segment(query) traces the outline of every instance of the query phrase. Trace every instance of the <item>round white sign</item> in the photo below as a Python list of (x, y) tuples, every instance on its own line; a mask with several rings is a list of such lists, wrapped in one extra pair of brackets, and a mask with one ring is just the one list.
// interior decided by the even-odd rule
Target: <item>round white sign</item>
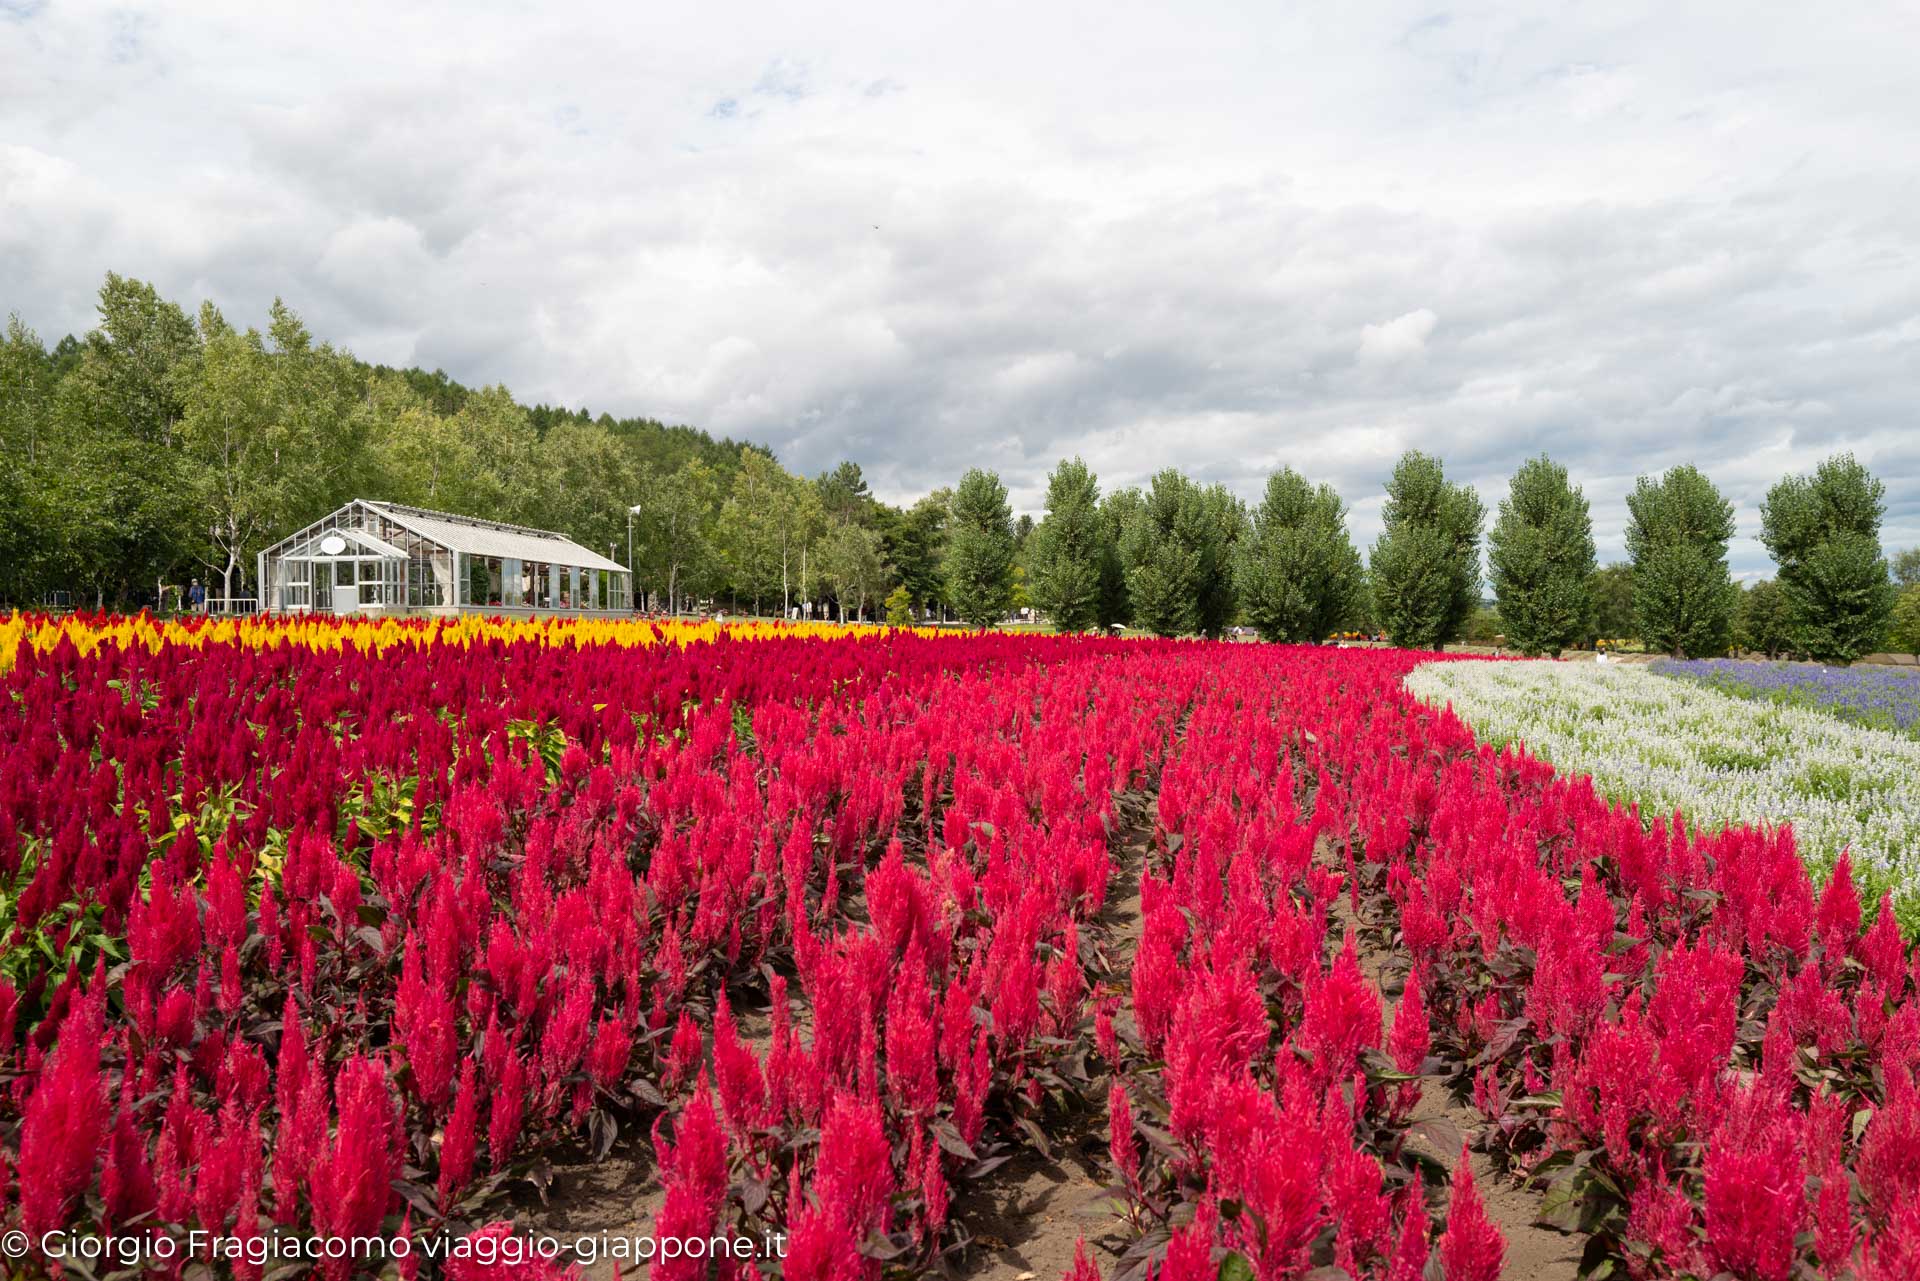
[(319, 546), (321, 551), (328, 555), (338, 555), (344, 552), (347, 547), (346, 541), (340, 536), (336, 534), (325, 536)]

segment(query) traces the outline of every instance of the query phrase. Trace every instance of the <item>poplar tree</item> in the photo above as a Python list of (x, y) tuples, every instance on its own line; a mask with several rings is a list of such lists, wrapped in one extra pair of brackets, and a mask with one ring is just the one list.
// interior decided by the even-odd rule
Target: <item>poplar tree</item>
[(1625, 539), (1632, 562), (1635, 611), (1641, 640), (1647, 647), (1679, 657), (1718, 656), (1727, 651), (1739, 596), (1728, 569), (1727, 546), (1735, 531), (1733, 509), (1705, 475), (1689, 464), (1672, 468), (1657, 480), (1642, 475), (1627, 500), (1630, 517)]
[(1525, 463), (1514, 476), (1488, 540), (1492, 584), (1508, 644), (1527, 655), (1555, 654), (1581, 640), (1592, 611), (1591, 580), (1597, 566), (1589, 507), (1580, 489), (1570, 484), (1567, 469), (1542, 456)]
[(1779, 567), (1778, 579), (1794, 647), (1821, 662), (1848, 664), (1883, 643), (1896, 598), (1878, 536), (1885, 509), (1884, 485), (1848, 452), (1821, 462), (1812, 476), (1786, 476), (1770, 490), (1762, 505), (1762, 539)]
[(1129, 487), (1110, 494), (1101, 503), (1099, 509), (1102, 539), (1098, 595), (1096, 612), (1098, 624), (1104, 629), (1131, 623), (1133, 619), (1132, 603), (1127, 584), (1124, 545), (1128, 531), (1144, 505), (1144, 498), (1138, 488)]
[(1223, 486), (1200, 487), (1173, 468), (1158, 473), (1136, 509), (1129, 514), (1121, 550), (1128, 602), (1135, 625), (1164, 637), (1200, 634), (1218, 636), (1230, 621), (1235, 604), (1230, 575), (1232, 551), (1246, 517), (1243, 509)]
[(1344, 524), (1345, 506), (1330, 485), (1314, 486), (1289, 467), (1269, 477), (1262, 502), (1252, 512), (1251, 527), (1235, 558), (1236, 579), (1245, 616), (1266, 641), (1304, 643), (1323, 641), (1354, 613), (1362, 581), (1362, 565)]
[(1469, 486), (1447, 483), (1441, 461), (1418, 451), (1409, 451), (1400, 458), (1388, 483), (1383, 532), (1369, 558), (1369, 586), (1375, 620), (1397, 648), (1437, 649), (1458, 637), (1480, 604), (1479, 537), (1485, 515), (1484, 504)]
[(974, 468), (966, 473), (954, 493), (946, 568), (950, 601), (961, 619), (975, 626), (992, 626), (1005, 618), (1013, 599), (1014, 528), (1006, 489), (994, 472)]
[(1096, 479), (1080, 459), (1063, 460), (1049, 477), (1045, 516), (1033, 532), (1028, 549), (1032, 602), (1062, 631), (1082, 631), (1096, 623), (1099, 613), (1104, 532), (1099, 511), (1099, 492)]

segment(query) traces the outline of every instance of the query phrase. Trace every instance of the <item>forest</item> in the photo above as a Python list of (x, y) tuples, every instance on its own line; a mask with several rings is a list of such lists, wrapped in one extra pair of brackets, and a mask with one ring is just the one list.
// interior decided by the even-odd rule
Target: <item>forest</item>
[(263, 329), (238, 327), (209, 303), (191, 314), (140, 280), (109, 274), (99, 293), (97, 328), (49, 346), (15, 315), (0, 340), (0, 603), (136, 607), (155, 604), (159, 587), (201, 578), (214, 596), (246, 597), (257, 550), (355, 497), (371, 497), (559, 530), (587, 546), (626, 557), (629, 506), (654, 497), (640, 521), (649, 577), (675, 572), (695, 591), (721, 585), (713, 541), (743, 469), (757, 482), (776, 472), (769, 452), (687, 427), (516, 400), (505, 386), (468, 388), (441, 372), (373, 366), (314, 337), (292, 309), (275, 300)]

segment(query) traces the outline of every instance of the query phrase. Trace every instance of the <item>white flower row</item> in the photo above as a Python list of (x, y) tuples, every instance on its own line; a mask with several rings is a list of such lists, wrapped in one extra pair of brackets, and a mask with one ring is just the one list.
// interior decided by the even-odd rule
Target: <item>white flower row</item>
[(1439, 662), (1422, 665), (1406, 678), (1408, 690), (1432, 705), (1451, 705), (1485, 743), (1518, 743), (1563, 773), (1588, 774), (1602, 793), (1617, 801), (1637, 803), (1648, 818), (1680, 810), (1692, 822), (1716, 826), (1744, 823), (1792, 824), (1800, 854), (1821, 878), (1847, 848), (1864, 896), (1893, 892), (1897, 918), (1909, 929), (1920, 923), (1920, 741), (1847, 723), (1821, 711), (1744, 701), (1698, 685), (1659, 676), (1638, 665), (1533, 661), (1529, 662)]

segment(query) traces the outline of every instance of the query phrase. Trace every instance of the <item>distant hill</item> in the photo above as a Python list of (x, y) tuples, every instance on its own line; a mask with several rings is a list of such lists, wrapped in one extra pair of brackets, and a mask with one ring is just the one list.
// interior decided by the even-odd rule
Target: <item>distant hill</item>
[[(518, 402), (543, 440), (551, 428), (563, 422), (582, 424), (595, 423), (638, 447), (639, 451), (669, 471), (696, 459), (729, 475), (738, 464), (740, 450), (747, 447), (773, 460), (774, 452), (760, 443), (713, 436), (701, 428), (685, 424), (671, 425), (649, 417), (617, 418), (605, 412), (595, 415), (585, 408), (571, 409), (564, 406)], [(460, 412), (473, 391), (438, 368), (430, 372), (418, 367), (399, 368), (356, 361), (372, 375), (389, 375), (401, 378), (413, 392), (443, 416)]]

